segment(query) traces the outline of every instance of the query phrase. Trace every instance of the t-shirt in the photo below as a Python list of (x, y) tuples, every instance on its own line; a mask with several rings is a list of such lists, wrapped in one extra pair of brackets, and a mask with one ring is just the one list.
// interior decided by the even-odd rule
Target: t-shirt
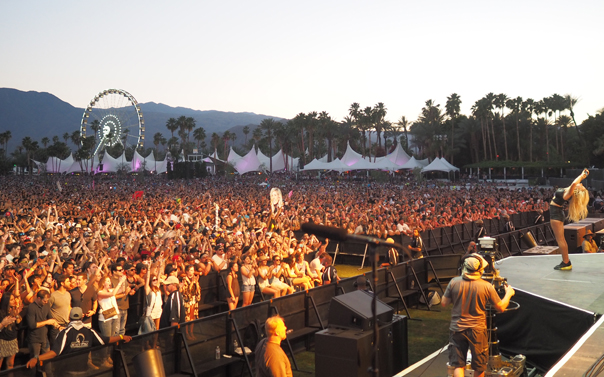
[[(218, 254), (215, 254), (212, 256), (212, 260), (217, 264), (215, 265), (219, 266), (223, 263), (224, 259), (224, 258), (219, 256)], [(221, 270), (226, 270), (228, 266), (228, 263), (226, 263), (222, 266)]]
[(471, 328), (478, 329), (486, 329), (486, 307), (489, 302), (494, 305), (498, 304), (501, 300), (494, 288), (493, 285), (481, 279), (473, 280), (467, 280), (460, 276), (452, 278), (443, 296), (451, 300), (453, 307), (451, 313), (451, 317), (450, 330), (456, 332)]
[(83, 294), (78, 286), (70, 291), (69, 291), (72, 297), (71, 304), (72, 307), (80, 307), (85, 317), (83, 318), (82, 323), (91, 323), (92, 319), (91, 317), (86, 317), (87, 312), (93, 309), (95, 300), (97, 302), (97, 293), (96, 289), (92, 286), (88, 287)]
[[(120, 310), (125, 310), (129, 309), (129, 295), (126, 295), (118, 299), (116, 296), (116, 301)], [(127, 283), (126, 282), (121, 285), (120, 290), (115, 294), (121, 294), (125, 293), (127, 285)], [(118, 278), (111, 277), (112, 286), (116, 288), (119, 283), (120, 279)]]
[(59, 291), (54, 291), (51, 295), (49, 300), (50, 310), (51, 317), (57, 320), (60, 325), (64, 325), (69, 323), (69, 313), (71, 309), (71, 296), (68, 290), (63, 293)]
[[(67, 327), (58, 334), (56, 340), (53, 345), (52, 350), (58, 355), (76, 352), (93, 347), (109, 343), (109, 338), (97, 333), (95, 330), (85, 327), (81, 321), (75, 321), (70, 323)], [(67, 370), (62, 371), (79, 371), (84, 372), (88, 370), (87, 359), (88, 361), (88, 353), (82, 353), (79, 359), (64, 365)]]
[(290, 362), (287, 356), (279, 344), (268, 342), (268, 338), (263, 338), (258, 344), (256, 348), (256, 352), (255, 360), (256, 370), (255, 377), (292, 377), (293, 375)]

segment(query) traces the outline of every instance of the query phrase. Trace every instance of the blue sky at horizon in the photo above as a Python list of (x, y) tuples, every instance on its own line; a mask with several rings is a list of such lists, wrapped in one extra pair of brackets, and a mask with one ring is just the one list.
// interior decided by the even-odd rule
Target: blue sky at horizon
[(447, 96), (455, 92), (462, 98), (462, 113), (469, 114), (472, 104), (489, 92), (539, 99), (552, 94), (571, 94), (580, 98), (575, 110), (578, 123), (604, 106), (599, 90), (604, 84), (604, 73), (599, 66), (604, 56), (600, 45), (604, 35), (604, 27), (599, 18), (604, 12), (604, 2), (587, 1), (518, 1), (496, 2), (472, 0), (419, 2), (415, 1), (237, 1), (215, 2), (189, 1), (118, 1), (90, 2), (59, 0), (50, 2), (9, 1), (0, 2), (0, 87), (48, 92), (77, 107), (84, 107), (101, 89), (118, 88), (128, 91), (140, 102), (155, 102), (201, 110), (248, 112), (290, 118), (300, 112), (326, 111), (337, 120), (342, 120), (353, 101), (364, 107), (383, 102), (388, 110), (387, 120), (395, 122), (403, 115), (412, 121), (416, 119), (425, 101), (431, 99), (444, 107)]

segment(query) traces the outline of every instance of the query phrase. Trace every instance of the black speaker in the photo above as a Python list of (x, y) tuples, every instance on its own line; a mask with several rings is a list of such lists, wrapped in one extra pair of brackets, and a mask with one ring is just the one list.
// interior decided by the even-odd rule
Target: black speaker
[[(373, 293), (358, 290), (343, 295), (332, 297), (330, 304), (328, 320), (329, 326), (339, 327), (352, 329), (371, 330), (373, 326), (371, 306), (372, 303)], [(376, 312), (379, 325), (390, 323), (393, 317), (394, 309), (382, 302), (378, 299), (376, 303)]]
[(587, 229), (587, 225), (585, 224), (573, 223), (571, 224), (564, 225), (564, 234), (568, 247), (569, 253), (573, 253), (582, 252), (580, 249)]
[[(368, 371), (372, 364), (372, 355), (373, 331), (363, 331), (355, 329), (329, 328), (315, 333), (315, 376), (322, 377), (345, 376), (350, 377), (368, 377)], [(407, 336), (407, 318), (403, 316), (396, 316), (392, 323), (379, 327), (378, 367), (380, 376), (391, 376), (408, 367)]]
[(409, 366), (408, 357), (408, 330), (407, 317), (400, 315), (394, 315), (392, 323), (392, 355), (393, 359), (392, 366), (392, 371), (393, 375), (396, 374), (405, 369)]

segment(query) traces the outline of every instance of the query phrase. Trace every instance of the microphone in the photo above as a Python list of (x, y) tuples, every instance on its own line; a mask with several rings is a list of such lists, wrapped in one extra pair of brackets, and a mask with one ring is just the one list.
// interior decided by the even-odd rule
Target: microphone
[(396, 248), (400, 250), (405, 250), (401, 244), (397, 243), (390, 243), (385, 240), (379, 238), (368, 236), (353, 234), (349, 234), (346, 229), (309, 223), (304, 223), (300, 226), (304, 232), (327, 238), (336, 241), (343, 242), (351, 240), (382, 246), (386, 246)]

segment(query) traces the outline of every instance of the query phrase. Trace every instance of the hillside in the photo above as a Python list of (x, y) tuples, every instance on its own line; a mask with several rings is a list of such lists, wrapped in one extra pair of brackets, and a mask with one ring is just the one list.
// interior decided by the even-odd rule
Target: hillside
[[(40, 142), (43, 137), (51, 138), (55, 135), (61, 137), (66, 132), (71, 133), (79, 128), (84, 108), (77, 108), (49, 93), (31, 91), (26, 92), (8, 88), (0, 88), (0, 133), (10, 130), (12, 135), (7, 147), (11, 153), (24, 137), (29, 136), (34, 140)], [(183, 115), (195, 118), (197, 126), (205, 128), (208, 139), (206, 141), (209, 145), (209, 138), (214, 132), (221, 134), (228, 130), (237, 134), (236, 144), (242, 144), (245, 138), (242, 132), (243, 126), (249, 125), (252, 130), (264, 119), (270, 116), (246, 112), (237, 113), (233, 112), (224, 112), (211, 110), (203, 111), (180, 107), (172, 107), (162, 104), (150, 102), (140, 104), (145, 120), (146, 130), (146, 146), (150, 148), (154, 133), (160, 132), (168, 138), (170, 133), (165, 126), (167, 120), (171, 117), (178, 117)], [(272, 117), (279, 120), (283, 118)], [(67, 143), (73, 148), (72, 143)]]

